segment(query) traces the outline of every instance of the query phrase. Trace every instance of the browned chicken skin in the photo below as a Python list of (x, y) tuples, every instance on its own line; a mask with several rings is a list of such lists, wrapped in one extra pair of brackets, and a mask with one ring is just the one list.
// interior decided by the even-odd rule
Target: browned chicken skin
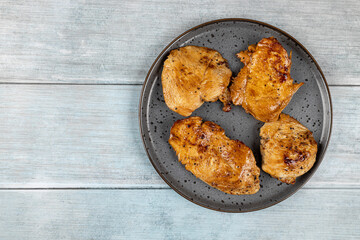
[(172, 50), (166, 61), (165, 60), (161, 78), (165, 102), (170, 109), (184, 116), (190, 116), (192, 112), (201, 106), (205, 102), (213, 102), (219, 99), (224, 102), (224, 110), (229, 111), (230, 105), (229, 103), (230, 99), (227, 95), (221, 96), (227, 93), (227, 88), (229, 84), (232, 73), (227, 65), (227, 61), (216, 51), (205, 47), (187, 46), (178, 49)]
[(291, 54), (289, 58), (286, 51), (275, 38), (271, 37), (262, 39), (257, 45), (250, 45), (246, 51), (241, 52), (237, 55), (245, 65), (234, 80), (230, 88), (232, 101), (234, 105), (242, 105), (246, 112), (250, 113), (257, 119), (264, 122), (268, 122), (277, 120), (281, 112), (288, 104), (295, 93), (304, 83), (293, 84), (293, 80), (290, 75), (291, 61)]
[(267, 123), (260, 129), (262, 162), (262, 169), (273, 177), (285, 183), (289, 183), (294, 184), (296, 177), (303, 175), (312, 168), (316, 160), (317, 144), (313, 137), (313, 135), (308, 129), (293, 118), (285, 114), (281, 114), (279, 120), (273, 122)]
[(225, 134), (223, 129), (215, 123), (209, 121), (203, 122), (201, 117), (191, 117), (186, 119), (176, 121), (171, 129), (169, 142), (176, 152), (180, 162), (185, 165), (185, 168), (190, 171), (197, 177), (211, 186), (220, 190), (226, 193), (239, 195), (244, 194), (255, 194), (259, 189), (259, 179), (260, 169), (256, 166), (256, 162), (253, 154), (250, 148), (240, 141), (229, 139)]

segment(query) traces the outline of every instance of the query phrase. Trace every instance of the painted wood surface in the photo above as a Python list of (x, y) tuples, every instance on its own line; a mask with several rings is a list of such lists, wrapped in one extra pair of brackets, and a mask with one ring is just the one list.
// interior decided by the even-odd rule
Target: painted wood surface
[(285, 30), (305, 45), (318, 61), (324, 71), (329, 83), (339, 85), (346, 84), (351, 85), (360, 84), (359, 74), (360, 56), (360, 0), (332, 1), (327, 0), (311, 1), (307, 0), (287, 1), (279, 0), (241, 1), (231, 0), (217, 1), (211, 0), (189, 1), (185, 0), (173, 1), (156, 0), (124, 1), (115, 0), (103, 1), (23, 1), (1, 0), (0, 5), (0, 82), (45, 83), (96, 83), (141, 84), (151, 64), (164, 47), (174, 38), (188, 29), (205, 22), (221, 18), (248, 18), (266, 22)]
[(68, 191), (56, 190), (41, 191), (25, 190), (0, 191), (0, 202), (2, 206), (0, 217), (0, 239), (7, 239), (143, 239), (165, 240), (182, 239), (212, 239), (216, 240), (221, 239), (360, 239), (359, 223), (360, 219), (360, 190), (303, 189), (287, 200), (275, 206), (256, 212), (239, 214), (221, 213), (200, 207), (182, 198), (172, 190), (164, 189), (162, 190), (96, 190)]
[[(76, 1), (21, 1), (0, 0), (0, 217), (0, 239), (219, 239), (360, 239), (360, 205), (360, 147), (360, 0), (334, 1), (329, 0), (267, 1), (224, 0), (174, 1), (154, 0), (124, 1), (113, 0), (105, 1), (90, 0)], [(284, 30), (304, 44), (320, 64), (331, 87), (334, 109), (334, 128), (328, 151), (322, 164), (315, 175), (305, 187), (289, 199), (275, 206), (258, 212), (243, 214), (225, 214), (202, 208), (180, 197), (163, 182), (152, 167), (142, 147), (137, 120), (140, 89), (149, 68), (156, 57), (171, 40), (191, 27), (214, 19), (235, 17), (253, 19), (269, 23)]]
[[(3, 135), (0, 139), (0, 187), (19, 188), (87, 187), (146, 188), (150, 187), (163, 188), (168, 187), (157, 174), (150, 163), (143, 149), (138, 127), (138, 103), (141, 86), (87, 86), (79, 85), (73, 86), (51, 85), (0, 85), (0, 131)], [(305, 187), (318, 188), (347, 188), (360, 187), (360, 166), (358, 162), (360, 141), (360, 87), (331, 87), (334, 106), (334, 127), (331, 142), (324, 160), (318, 171)]]

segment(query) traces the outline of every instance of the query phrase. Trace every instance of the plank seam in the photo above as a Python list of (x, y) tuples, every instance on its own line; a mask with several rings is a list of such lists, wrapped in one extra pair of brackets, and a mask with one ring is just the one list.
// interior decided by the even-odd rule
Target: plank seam
[[(96, 85), (103, 86), (141, 86), (144, 84), (140, 83), (32, 83), (12, 82), (0, 82), (0, 85), (51, 85), (70, 86), (98, 86)], [(360, 87), (360, 84), (343, 85), (339, 84), (328, 84), (329, 87)]]
[(73, 85), (78, 86), (76, 85), (83, 86), (94, 86), (98, 85), (105, 86), (118, 86), (127, 85), (125, 86), (132, 85), (137, 86), (141, 86), (144, 84), (136, 83), (134, 84), (130, 83), (118, 83), (120, 84), (114, 83), (95, 83), (97, 84), (91, 83), (28, 83), (6, 82), (0, 82), (0, 85), (52, 85), (71, 86)]
[[(55, 188), (0, 188), (0, 191), (16, 191), (20, 190), (21, 191), (25, 191), (30, 190), (28, 191), (35, 190), (173, 190), (170, 188), (163, 187), (145, 188), (131, 188), (111, 187), (97, 187), (99, 188), (93, 187), (86, 188), (78, 187), (80, 188), (75, 187), (65, 188), (60, 188), (53, 187)], [(301, 189), (308, 190), (360, 190), (360, 187), (346, 187), (340, 188), (342, 187), (323, 187), (319, 188), (313, 187), (305, 187)]]

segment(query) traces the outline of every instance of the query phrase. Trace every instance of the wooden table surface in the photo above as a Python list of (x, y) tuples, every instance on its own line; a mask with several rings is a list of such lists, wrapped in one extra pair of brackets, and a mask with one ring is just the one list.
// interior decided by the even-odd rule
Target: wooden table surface
[[(247, 1), (231, 0), (221, 1), (109, 0), (57, 1), (53, 0), (33, 1), (0, 0), (0, 239), (224, 239), (360, 239), (360, 29), (360, 0), (338, 1), (293, 1), (273, 0)], [(323, 70), (330, 86), (334, 113), (332, 137), (325, 159), (315, 175), (306, 186), (289, 199), (275, 206), (256, 212), (240, 214), (220, 213), (200, 207), (182, 198), (164, 183), (150, 164), (141, 142), (137, 117), (141, 86), (150, 66), (162, 49), (175, 37), (190, 28), (207, 21), (231, 17), (248, 18), (266, 22), (282, 29), (298, 39), (314, 56)]]

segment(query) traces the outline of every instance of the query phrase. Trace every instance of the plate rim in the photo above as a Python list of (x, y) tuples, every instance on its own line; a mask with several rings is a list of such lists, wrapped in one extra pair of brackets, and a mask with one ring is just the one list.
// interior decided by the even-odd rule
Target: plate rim
[[(271, 207), (287, 199), (303, 188), (303, 187), (313, 176), (321, 164), (326, 153), (331, 137), (333, 121), (333, 108), (331, 96), (328, 83), (323, 72), (321, 68), (311, 53), (297, 40), (292, 36), (286, 32), (274, 26), (267, 23), (251, 19), (243, 18), (222, 18), (220, 19), (212, 20), (193, 27), (184, 32), (173, 39), (160, 53), (156, 58), (150, 68), (147, 74), (141, 90), (140, 97), (138, 117), (141, 137), (144, 149), (145, 149), (147, 156), (151, 163), (153, 167), (165, 183), (173, 190), (181, 196), (191, 202), (202, 207), (220, 212), (233, 213), (242, 213), (258, 211), (264, 209)], [(150, 76), (153, 71), (155, 66), (158, 62), (161, 57), (169, 48), (174, 43), (182, 37), (191, 32), (202, 27), (213, 24), (221, 22), (231, 22), (229, 21), (239, 22), (243, 22), (254, 23), (265, 26), (274, 30), (284, 35), (289, 38), (297, 44), (308, 54), (311, 59), (314, 63), (317, 69), (321, 75), (325, 85), (325, 89), (328, 97), (330, 109), (329, 111), (330, 115), (329, 131), (328, 132), (327, 141), (324, 147), (324, 151), (317, 161), (319, 164), (313, 167), (313, 170), (305, 181), (294, 191), (279, 201), (274, 202), (266, 206), (253, 209), (249, 210), (227, 210), (215, 208), (193, 201), (191, 198), (182, 193), (169, 182), (165, 178), (160, 172), (160, 171), (155, 165), (150, 155), (145, 142), (144, 135), (142, 120), (142, 115), (143, 111), (142, 108), (143, 104), (145, 87), (147, 85)]]

